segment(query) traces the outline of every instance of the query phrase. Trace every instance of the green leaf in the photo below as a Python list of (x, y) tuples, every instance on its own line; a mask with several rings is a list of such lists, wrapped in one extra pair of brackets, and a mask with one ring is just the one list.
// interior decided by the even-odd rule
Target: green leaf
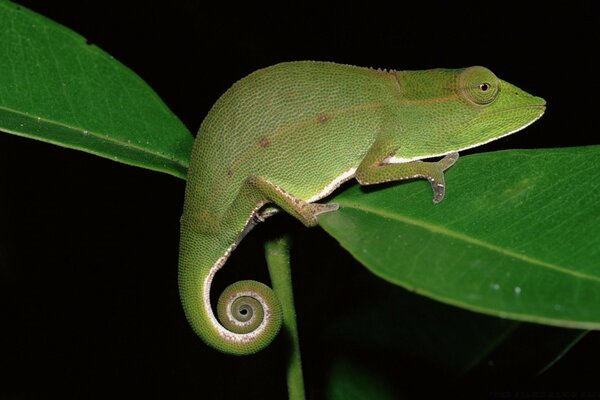
[(0, 0), (0, 130), (91, 153), (125, 163), (163, 172), (185, 179), (193, 138), (187, 129), (144, 81), (133, 72), (96, 46), (87, 43), (84, 38), (68, 29), (20, 6)]
[(600, 186), (600, 146), (573, 148), (497, 152), (464, 157), (446, 173), (446, 199), (436, 206), (431, 201), (431, 190), (425, 181), (394, 185), (385, 189), (366, 191), (356, 186), (333, 198), (340, 204), (339, 212), (322, 214), (319, 219), (321, 225), (373, 273), (389, 281), (443, 302), (492, 315), (565, 327), (600, 329)]
[[(362, 282), (351, 283), (351, 290), (361, 294), (359, 303), (345, 309), (329, 323), (325, 331), (325, 338), (333, 344), (350, 349), (361, 349), (365, 352), (403, 361), (397, 361), (398, 364), (408, 359), (413, 364), (423, 365), (426, 371), (436, 368), (451, 376), (460, 376), (475, 366), (510, 335), (522, 323), (495, 318), (442, 304), (400, 289), (376, 278), (372, 280), (361, 276)], [(416, 374), (417, 370), (413, 365), (412, 372)]]
[(326, 348), (334, 345), (352, 351), (360, 350), (381, 359), (380, 364), (393, 360), (398, 369), (409, 368), (412, 375), (408, 380), (424, 380), (435, 368), (445, 375), (479, 381), (500, 375), (505, 379), (532, 378), (553, 365), (588, 332), (496, 318), (446, 305), (406, 291), (374, 277), (359, 275), (353, 281), (344, 283), (350, 288), (341, 296), (348, 297), (353, 293), (362, 293), (357, 303), (340, 309), (340, 313), (330, 320), (325, 330)]

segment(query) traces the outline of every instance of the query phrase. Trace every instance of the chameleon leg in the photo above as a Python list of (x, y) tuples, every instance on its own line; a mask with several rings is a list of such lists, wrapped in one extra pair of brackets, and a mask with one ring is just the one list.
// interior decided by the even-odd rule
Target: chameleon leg
[[(246, 203), (249, 196), (259, 196), (263, 199), (263, 203), (271, 202), (299, 220), (308, 227), (318, 225), (316, 216), (322, 213), (337, 210), (338, 204), (327, 204), (309, 203), (294, 196), (279, 186), (262, 177), (256, 176), (250, 176), (244, 183), (239, 193), (231, 207), (234, 211), (238, 206)], [(271, 209), (269, 212), (256, 214), (256, 218), (260, 221), (264, 218), (273, 214)], [(259, 204), (259, 201), (254, 204)]]
[(358, 167), (356, 174), (356, 178), (361, 185), (368, 185), (407, 179), (424, 178), (430, 182), (434, 193), (433, 198), (433, 203), (439, 203), (444, 199), (445, 189), (444, 171), (451, 167), (458, 160), (458, 153), (454, 152), (447, 155), (442, 159), (436, 162), (413, 161), (402, 163), (392, 162), (388, 161), (395, 151), (389, 151), (378, 155), (376, 151), (370, 151)]

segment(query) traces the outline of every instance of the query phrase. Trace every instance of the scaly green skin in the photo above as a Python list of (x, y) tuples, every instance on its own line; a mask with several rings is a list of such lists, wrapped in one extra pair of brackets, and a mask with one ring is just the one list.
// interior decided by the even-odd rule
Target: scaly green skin
[[(483, 67), (418, 71), (385, 71), (321, 62), (293, 62), (279, 64), (254, 72), (233, 85), (215, 104), (200, 127), (191, 157), (181, 229), (179, 284), (184, 311), (194, 331), (208, 344), (221, 351), (234, 354), (251, 354), (267, 346), (278, 332), (281, 322), (281, 311), (277, 300), (268, 287), (253, 281), (240, 282), (219, 301), (220, 324), (215, 317), (210, 302), (210, 288), (215, 274), (242, 238), (255, 224), (273, 213), (264, 210), (265, 204), (272, 203), (301, 220), (307, 226), (316, 225), (316, 214), (337, 209), (335, 204), (322, 205), (314, 203), (336, 189), (341, 183), (354, 177), (363, 185), (421, 177), (431, 181), (435, 203), (442, 201), (445, 189), (443, 172), (458, 159), (457, 151), (483, 144), (521, 129), (539, 118), (544, 112), (545, 102), (499, 79)], [(418, 161), (432, 156), (446, 156), (438, 162)], [(236, 303), (228, 317), (229, 302)], [(237, 291), (243, 296), (235, 301)]]

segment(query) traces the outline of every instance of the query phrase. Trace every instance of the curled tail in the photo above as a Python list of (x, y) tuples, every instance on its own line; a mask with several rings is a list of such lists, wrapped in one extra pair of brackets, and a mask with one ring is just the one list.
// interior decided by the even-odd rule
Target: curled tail
[(222, 352), (238, 355), (245, 355), (257, 352), (270, 344), (280, 329), (282, 320), (281, 307), (277, 298), (272, 290), (264, 284), (250, 280), (237, 282), (226, 288), (220, 297), (217, 305), (218, 321), (215, 316), (210, 301), (210, 289), (216, 272), (223, 266), (243, 234), (219, 235), (201, 233), (187, 224), (184, 218), (181, 228), (178, 282), (181, 300), (186, 317), (196, 334), (208, 345)]

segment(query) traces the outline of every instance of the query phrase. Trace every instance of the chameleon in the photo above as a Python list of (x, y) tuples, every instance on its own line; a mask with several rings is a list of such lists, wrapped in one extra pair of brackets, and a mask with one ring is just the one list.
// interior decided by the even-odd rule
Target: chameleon
[(243, 238), (258, 223), (283, 209), (308, 227), (318, 225), (318, 214), (336, 211), (338, 204), (316, 202), (331, 193), (343, 183), (354, 178), (362, 185), (421, 178), (429, 180), (433, 191), (433, 203), (442, 202), (445, 192), (444, 172), (457, 161), (459, 151), (481, 145), (521, 130), (541, 117), (545, 110), (546, 102), (497, 77), (485, 67), (404, 71), (367, 68), (320, 61), (297, 61), (277, 64), (254, 72), (233, 84), (214, 104), (201, 124), (192, 150), (180, 227), (178, 283), (184, 313), (193, 330), (206, 344), (222, 352), (238, 355), (253, 354), (271, 343), (281, 327), (281, 307), (274, 293), (268, 286), (252, 280), (236, 282), (225, 289), (216, 305), (216, 317), (211, 302), (211, 286), (216, 274)]

